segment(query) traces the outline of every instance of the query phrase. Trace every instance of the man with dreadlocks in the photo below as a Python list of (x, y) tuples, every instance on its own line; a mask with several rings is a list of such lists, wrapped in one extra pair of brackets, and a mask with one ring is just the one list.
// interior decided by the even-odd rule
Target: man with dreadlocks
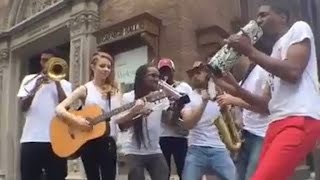
[(169, 171), (166, 161), (161, 151), (159, 143), (159, 139), (161, 132), (161, 123), (162, 111), (169, 106), (169, 101), (160, 102), (155, 107), (150, 107), (149, 104), (141, 100), (145, 96), (158, 89), (159, 71), (155, 67), (148, 65), (142, 65), (137, 69), (134, 84), (134, 90), (123, 95), (123, 103), (125, 104), (130, 103), (136, 100), (135, 106), (132, 108), (123, 116), (116, 121), (121, 129), (127, 129), (128, 138), (123, 144), (123, 151), (126, 156), (126, 159), (129, 167), (128, 180), (145, 180), (144, 170), (146, 169), (149, 173), (152, 179), (153, 180), (167, 180)]

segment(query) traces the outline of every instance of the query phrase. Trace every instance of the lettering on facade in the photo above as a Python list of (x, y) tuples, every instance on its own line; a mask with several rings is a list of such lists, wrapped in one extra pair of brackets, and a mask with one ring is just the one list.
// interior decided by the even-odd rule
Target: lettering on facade
[(49, 29), (50, 25), (48, 23), (47, 25), (41, 26), (31, 31), (27, 34), (28, 37), (33, 36), (46, 30)]
[(144, 25), (143, 22), (138, 22), (134, 24), (133, 24), (114, 30), (110, 32), (108, 32), (104, 35), (103, 36), (100, 43), (105, 43), (110, 42), (116, 39), (121, 39), (125, 37), (127, 37), (134, 34), (139, 32), (143, 30), (144, 29)]

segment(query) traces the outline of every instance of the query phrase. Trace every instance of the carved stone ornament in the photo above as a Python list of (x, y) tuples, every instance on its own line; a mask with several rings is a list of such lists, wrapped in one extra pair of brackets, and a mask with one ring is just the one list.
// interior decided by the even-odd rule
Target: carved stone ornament
[(80, 81), (81, 65), (80, 59), (81, 59), (80, 55), (81, 45), (81, 40), (79, 39), (75, 39), (77, 40), (73, 40), (71, 45), (73, 49), (73, 59), (72, 57), (70, 64), (71, 62), (71, 74), (70, 72), (71, 78), (71, 83), (72, 83), (74, 88), (78, 87), (80, 85)]
[(75, 37), (76, 36), (85, 33), (92, 33), (98, 30), (100, 22), (97, 13), (91, 12), (87, 12), (89, 13), (83, 13), (76, 16), (70, 18), (68, 25), (70, 29), (71, 37)]
[(3, 92), (2, 94), (3, 88), (3, 73), (5, 68), (8, 67), (9, 57), (9, 50), (7, 49), (4, 49), (0, 50), (0, 107), (2, 102), (2, 98)]
[(23, 13), (22, 20), (23, 20), (36, 14), (42, 11), (55, 4), (64, 1), (62, 0), (25, 0), (23, 10), (22, 9)]
[(0, 67), (0, 107), (2, 104), (2, 96), (3, 92), (2, 94), (3, 88), (3, 69), (4, 68)]
[(0, 69), (8, 66), (9, 58), (9, 50), (7, 49), (3, 49), (1, 50), (0, 51)]

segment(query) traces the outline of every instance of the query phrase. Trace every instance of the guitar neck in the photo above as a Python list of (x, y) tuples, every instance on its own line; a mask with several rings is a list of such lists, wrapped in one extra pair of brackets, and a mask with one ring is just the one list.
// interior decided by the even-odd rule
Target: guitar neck
[(130, 103), (129, 103), (122, 106), (118, 108), (112, 110), (107, 113), (105, 113), (102, 115), (98, 117), (92, 122), (94, 125), (104, 121), (109, 121), (111, 117), (127, 110), (131, 108), (135, 105), (135, 101)]

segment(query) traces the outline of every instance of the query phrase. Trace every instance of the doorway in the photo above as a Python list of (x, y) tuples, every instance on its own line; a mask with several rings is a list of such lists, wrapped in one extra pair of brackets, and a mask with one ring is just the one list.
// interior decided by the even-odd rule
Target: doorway
[[(33, 55), (28, 59), (27, 66), (28, 67), (27, 74), (36, 74), (40, 72), (41, 71), (41, 67), (40, 62), (41, 52), (40, 52)], [(70, 48), (70, 44), (69, 42), (55, 47), (52, 48), (55, 49), (59, 52), (58, 53), (59, 57), (65, 60), (68, 64), (69, 66), (69, 60)], [(69, 77), (66, 78), (69, 79)]]

